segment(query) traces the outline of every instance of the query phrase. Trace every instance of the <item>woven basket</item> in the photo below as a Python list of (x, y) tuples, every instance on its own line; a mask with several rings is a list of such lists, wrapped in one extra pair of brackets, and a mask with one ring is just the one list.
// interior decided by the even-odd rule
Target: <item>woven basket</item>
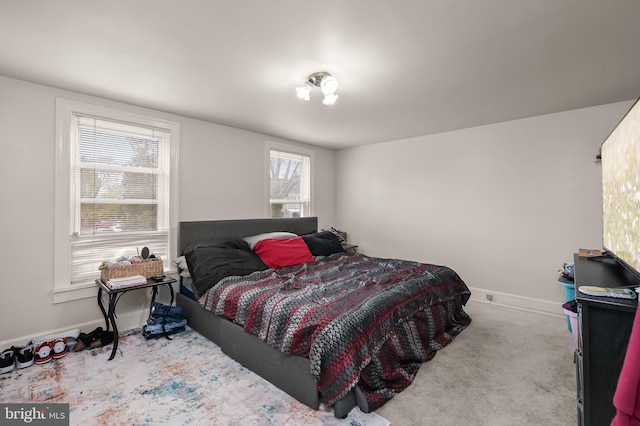
[(149, 259), (136, 264), (111, 267), (105, 267), (101, 269), (101, 280), (106, 283), (109, 279), (127, 277), (135, 275), (141, 275), (147, 278), (163, 275), (163, 261), (160, 259)]

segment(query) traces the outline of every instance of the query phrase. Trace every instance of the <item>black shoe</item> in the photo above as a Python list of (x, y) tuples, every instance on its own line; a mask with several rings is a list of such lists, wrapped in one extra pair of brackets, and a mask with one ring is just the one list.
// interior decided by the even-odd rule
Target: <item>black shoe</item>
[(0, 353), (0, 373), (7, 373), (15, 369), (15, 352), (13, 347), (5, 350)]
[(17, 368), (25, 368), (30, 366), (34, 364), (34, 352), (35, 346), (32, 340), (25, 345), (21, 347), (13, 347), (15, 355)]
[(103, 331), (102, 327), (98, 327), (88, 334), (80, 333), (78, 337), (77, 342), (74, 347), (74, 351), (77, 352), (81, 351), (91, 346), (92, 342), (99, 338)]

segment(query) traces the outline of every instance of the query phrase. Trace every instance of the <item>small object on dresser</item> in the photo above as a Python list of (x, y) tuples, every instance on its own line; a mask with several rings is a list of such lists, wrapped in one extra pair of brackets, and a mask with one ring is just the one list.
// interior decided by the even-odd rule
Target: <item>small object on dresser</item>
[(578, 289), (581, 293), (594, 296), (601, 296), (618, 298), (627, 299), (636, 299), (636, 292), (632, 289), (623, 287), (617, 288), (608, 288), (593, 286), (579, 286)]
[(589, 257), (602, 256), (603, 254), (604, 253), (600, 250), (596, 249), (579, 249), (579, 256), (582, 257)]

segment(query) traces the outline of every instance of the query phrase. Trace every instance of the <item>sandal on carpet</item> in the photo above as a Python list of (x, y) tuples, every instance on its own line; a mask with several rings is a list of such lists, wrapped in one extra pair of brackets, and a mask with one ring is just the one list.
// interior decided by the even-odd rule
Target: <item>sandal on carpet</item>
[(113, 343), (114, 339), (114, 335), (113, 331), (103, 331), (98, 338), (93, 341), (90, 345), (91, 348), (97, 348)]
[(81, 333), (78, 335), (77, 342), (74, 346), (74, 351), (77, 352), (81, 351), (91, 346), (92, 343), (97, 339), (98, 339), (103, 331), (102, 327), (98, 327), (89, 333)]

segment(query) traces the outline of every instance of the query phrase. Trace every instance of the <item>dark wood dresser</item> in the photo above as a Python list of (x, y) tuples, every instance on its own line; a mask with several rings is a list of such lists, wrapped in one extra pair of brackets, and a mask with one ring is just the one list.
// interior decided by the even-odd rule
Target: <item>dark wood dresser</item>
[[(593, 426), (609, 426), (615, 414), (615, 408), (613, 404), (613, 397), (626, 352), (638, 303), (634, 300), (586, 295), (576, 291), (580, 335), (578, 348), (575, 353), (577, 384), (577, 399), (578, 425)], [(581, 286), (616, 287), (634, 285), (640, 286), (640, 281), (612, 259), (589, 260), (574, 254), (575, 278), (576, 290)]]

